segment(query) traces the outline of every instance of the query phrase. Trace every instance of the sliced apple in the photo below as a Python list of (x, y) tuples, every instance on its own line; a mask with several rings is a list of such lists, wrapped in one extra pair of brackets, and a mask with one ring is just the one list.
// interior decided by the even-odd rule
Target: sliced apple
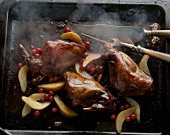
[(56, 103), (59, 108), (61, 114), (67, 117), (74, 117), (79, 115), (79, 114), (67, 107), (63, 102), (58, 96), (54, 96), (54, 99)]
[(40, 88), (42, 88), (46, 90), (56, 91), (60, 90), (64, 87), (65, 83), (66, 82), (61, 81), (63, 82), (50, 83), (46, 84), (41, 84), (37, 86)]
[(22, 117), (24, 117), (30, 113), (31, 113), (32, 108), (27, 104), (25, 102), (25, 104), (22, 110)]
[(85, 58), (85, 59), (83, 63), (83, 67), (85, 67), (91, 62), (101, 57), (102, 54), (94, 53), (90, 54)]
[(36, 110), (42, 110), (49, 106), (51, 102), (48, 101), (48, 102), (41, 103), (36, 101), (36, 100), (30, 97), (28, 97), (22, 96), (22, 100), (26, 103), (32, 108)]
[(22, 66), (18, 73), (18, 77), (20, 85), (22, 92), (25, 92), (27, 87), (27, 74), (29, 70), (29, 69), (26, 64), (25, 66), (24, 64), (23, 68)]
[(126, 96), (126, 101), (132, 106), (136, 108), (134, 113), (136, 114), (136, 119), (137, 117), (138, 122), (140, 122), (140, 114), (141, 110), (139, 105), (134, 99), (127, 97)]
[[(32, 108), (27, 104), (25, 102), (25, 104), (22, 110), (22, 117), (24, 117), (30, 113), (31, 113)], [(35, 93), (31, 95), (28, 97), (32, 98), (37, 101), (41, 99), (44, 95), (46, 93)]]
[(65, 32), (67, 33), (63, 33), (60, 37), (63, 39), (69, 39), (75, 42), (76, 43), (81, 45), (85, 47), (85, 45), (82, 40), (81, 38), (77, 33), (73, 32)]
[(43, 96), (44, 98), (44, 94), (46, 93), (35, 93), (29, 96), (29, 97), (37, 101), (41, 99)]
[(134, 113), (135, 109), (137, 108), (135, 107), (131, 107), (125, 110), (120, 112), (117, 117), (116, 120), (116, 129), (119, 134), (121, 132), (123, 123), (126, 118), (127, 117)]
[(151, 76), (150, 71), (148, 67), (148, 63), (147, 65), (148, 60), (150, 57), (150, 56), (145, 54), (141, 60), (139, 64), (139, 66), (144, 72), (150, 76)]

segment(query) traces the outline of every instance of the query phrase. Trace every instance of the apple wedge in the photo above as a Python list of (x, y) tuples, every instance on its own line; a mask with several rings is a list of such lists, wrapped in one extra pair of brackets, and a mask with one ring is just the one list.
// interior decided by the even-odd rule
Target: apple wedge
[(78, 44), (79, 44), (85, 47), (85, 45), (82, 40), (81, 38), (77, 33), (73, 32), (65, 32), (67, 33), (62, 33), (64, 34), (60, 35), (60, 38), (65, 39), (69, 39), (73, 41)]
[(25, 92), (27, 87), (27, 74), (29, 70), (29, 69), (26, 64), (25, 66), (24, 64), (23, 68), (22, 66), (18, 73), (18, 77), (20, 85), (22, 92)]
[(74, 117), (79, 115), (79, 114), (67, 107), (63, 102), (58, 96), (54, 96), (54, 99), (56, 103), (59, 108), (61, 114), (67, 117)]
[(50, 83), (46, 84), (42, 84), (38, 85), (38, 88), (42, 88), (46, 90), (56, 91), (60, 90), (64, 87), (65, 83), (66, 82), (61, 81), (63, 82)]
[(37, 101), (41, 99), (43, 96), (44, 98), (44, 94), (46, 93), (35, 93), (29, 96), (29, 97)]
[[(25, 103), (25, 104), (22, 110), (22, 117), (24, 117), (30, 113), (32, 109), (29, 105)], [(41, 99), (43, 97), (45, 93), (35, 93), (29, 96), (29, 97), (37, 101)]]
[(30, 113), (31, 113), (32, 108), (27, 104), (25, 102), (25, 104), (22, 110), (22, 117), (24, 117)]
[(92, 53), (88, 55), (85, 59), (83, 63), (83, 67), (85, 67), (91, 62), (95, 60), (100, 58), (102, 54), (94, 53)]
[(127, 117), (134, 113), (135, 109), (137, 108), (135, 107), (131, 107), (125, 110), (120, 112), (117, 117), (116, 120), (116, 130), (119, 134), (121, 132), (123, 123), (126, 118)]
[(36, 101), (36, 100), (30, 97), (28, 97), (22, 96), (22, 100), (28, 105), (32, 108), (36, 110), (42, 110), (49, 106), (51, 102), (48, 101), (48, 102), (41, 103)]
[(139, 104), (133, 99), (128, 97), (126, 97), (126, 101), (132, 106), (136, 108), (134, 113), (136, 114), (136, 119), (137, 117), (138, 122), (140, 122), (140, 110), (141, 112)]
[(145, 54), (141, 60), (139, 64), (139, 66), (144, 72), (150, 76), (151, 76), (150, 71), (148, 67), (148, 63), (147, 65), (148, 60), (150, 57), (150, 56)]

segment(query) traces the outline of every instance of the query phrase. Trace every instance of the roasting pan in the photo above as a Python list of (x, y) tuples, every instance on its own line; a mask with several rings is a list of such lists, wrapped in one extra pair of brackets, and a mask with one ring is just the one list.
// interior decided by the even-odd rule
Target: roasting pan
[[(71, 20), (73, 22), (79, 21), (87, 23), (95, 23), (93, 22), (107, 23), (115, 25), (127, 25), (144, 27), (149, 28), (148, 26), (154, 23), (159, 23), (162, 29), (170, 29), (170, 3), (159, 0), (152, 1), (152, 0), (105, 0), (26, 0), (8, 1), (8, 0), (1, 3), (1, 9), (3, 9), (0, 15), (0, 27), (1, 36), (0, 40), (1, 56), (1, 78), (0, 101), (0, 127), (13, 134), (116, 134), (114, 122), (107, 118), (104, 113), (103, 114), (91, 114), (76, 118), (67, 118), (60, 115), (52, 116), (48, 115), (38, 118), (34, 118), (30, 116), (22, 119), (21, 112), (23, 105), (20, 97), (23, 95), (17, 86), (18, 82), (17, 77), (17, 71), (18, 73), (17, 65), (22, 59), (18, 45), (20, 43), (24, 44), (28, 50), (30, 45), (34, 45), (37, 47), (42, 47), (47, 40), (55, 40), (63, 31), (56, 28), (56, 24), (60, 22), (65, 22), (67, 26)], [(166, 134), (170, 133), (170, 116), (169, 118), (170, 110), (170, 64), (154, 58), (150, 58), (149, 63), (149, 67), (154, 81), (153, 92), (149, 94), (132, 98), (137, 100), (141, 107), (141, 123), (124, 124), (122, 134)], [(151, 39), (146, 36), (146, 40), (139, 42), (142, 46), (162, 52), (170, 53), (170, 39), (161, 38), (160, 43), (155, 46), (147, 46), (145, 41)], [(125, 49), (124, 51), (138, 63), (143, 54), (138, 54)], [(53, 126), (55, 121), (61, 121), (62, 125), (58, 127)]]

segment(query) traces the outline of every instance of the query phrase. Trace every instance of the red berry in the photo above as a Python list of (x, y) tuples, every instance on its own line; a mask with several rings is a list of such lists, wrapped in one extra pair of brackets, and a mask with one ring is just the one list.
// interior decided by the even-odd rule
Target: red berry
[(38, 91), (39, 93), (43, 93), (44, 91), (44, 89), (43, 88), (39, 88)]
[(18, 67), (19, 69), (24, 65), (22, 63), (18, 63)]
[(130, 119), (134, 120), (135, 118), (136, 120), (136, 115), (135, 114), (131, 114), (130, 117)]
[(86, 67), (87, 72), (88, 70), (89, 72), (91, 68), (88, 64)]
[(96, 65), (95, 70), (98, 70), (99, 68), (99, 66), (97, 66)]
[(53, 113), (57, 112), (57, 108), (52, 108), (52, 113)]
[(125, 109), (128, 109), (130, 107), (129, 104), (125, 104)]
[(49, 80), (50, 84), (51, 83), (54, 81), (52, 77), (50, 77)]
[(114, 114), (111, 115), (111, 120), (115, 120), (116, 119), (116, 115)]
[(42, 49), (40, 48), (36, 48), (36, 53), (41, 54), (42, 53)]
[(126, 108), (122, 105), (121, 107), (120, 105), (120, 109), (123, 110)]
[(65, 32), (71, 32), (71, 29), (68, 27), (66, 27), (65, 30)]
[(88, 42), (85, 42), (86, 47), (89, 47), (90, 46), (90, 42), (86, 41)]
[(49, 96), (53, 96), (54, 94), (54, 92), (53, 91), (49, 91), (48, 95), (49, 93)]
[(54, 82), (58, 81), (58, 77), (56, 76), (54, 76), (53, 79)]
[(32, 54), (36, 55), (35, 54), (37, 53), (36, 49), (33, 49), (32, 52)]
[(80, 65), (80, 70), (83, 71), (84, 69), (83, 65)]
[(91, 67), (90, 72), (91, 73), (93, 74), (95, 72), (95, 68), (93, 67)]
[(34, 111), (34, 116), (38, 117), (40, 115), (40, 111), (36, 110), (38, 111)]
[(49, 99), (49, 94), (44, 94), (44, 97), (46, 100)]
[(40, 56), (40, 54), (36, 53), (35, 56), (37, 58), (41, 57)]
[(49, 101), (53, 101), (54, 99), (54, 97), (53, 96), (49, 96)]
[(81, 58), (80, 60), (80, 64), (83, 64), (84, 60), (84, 58)]
[(126, 117), (125, 121), (128, 122), (130, 122), (130, 117), (128, 117), (130, 116)]
[(88, 55), (88, 53), (86, 51), (84, 54), (84, 57), (87, 57)]
[(40, 102), (43, 102), (41, 103), (45, 102), (45, 98), (43, 96), (40, 100)]

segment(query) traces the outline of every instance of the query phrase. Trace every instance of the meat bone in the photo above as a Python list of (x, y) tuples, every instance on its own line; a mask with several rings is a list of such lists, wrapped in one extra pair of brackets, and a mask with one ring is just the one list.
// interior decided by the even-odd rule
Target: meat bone
[(163, 60), (170, 63), (170, 54), (168, 54), (152, 50), (148, 49), (145, 48), (140, 46), (141, 45), (135, 46), (135, 45), (122, 42), (117, 38), (112, 38), (113, 42), (114, 41), (113, 43), (104, 41), (104, 40), (99, 39), (83, 33), (80, 33), (83, 35), (90, 38), (105, 44), (106, 46), (109, 45), (113, 47), (114, 46), (120, 45), (120, 44), (130, 48), (133, 50), (137, 50), (136, 51), (144, 53), (156, 58)]

